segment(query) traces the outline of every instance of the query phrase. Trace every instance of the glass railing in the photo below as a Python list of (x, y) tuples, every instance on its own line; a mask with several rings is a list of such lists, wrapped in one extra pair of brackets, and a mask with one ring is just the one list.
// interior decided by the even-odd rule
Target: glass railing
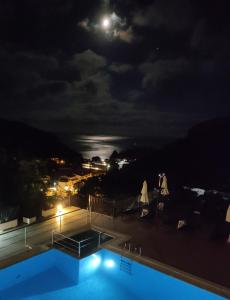
[(79, 241), (65, 235), (61, 234), (58, 232), (53, 231), (52, 234), (52, 244), (53, 246), (57, 246), (59, 248), (63, 248), (75, 254), (79, 257), (81, 257), (88, 253), (92, 250), (100, 247), (101, 243), (101, 236), (102, 232), (98, 232), (98, 236), (93, 236)]
[(58, 232), (62, 234), (67, 234), (70, 232), (74, 232), (85, 226), (89, 224), (88, 210), (81, 210), (77, 209), (66, 213), (59, 214), (51, 217), (43, 221), (28, 225), (24, 224), (19, 227), (5, 231), (0, 234), (0, 261), (1, 261), (38, 246), (50, 244), (51, 239), (52, 231)]

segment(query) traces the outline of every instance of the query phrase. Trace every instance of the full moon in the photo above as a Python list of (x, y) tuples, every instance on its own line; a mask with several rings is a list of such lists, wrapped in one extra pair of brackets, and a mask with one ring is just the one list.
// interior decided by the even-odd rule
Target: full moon
[(102, 24), (103, 28), (109, 28), (110, 26), (110, 20), (108, 18), (104, 18), (102, 21)]

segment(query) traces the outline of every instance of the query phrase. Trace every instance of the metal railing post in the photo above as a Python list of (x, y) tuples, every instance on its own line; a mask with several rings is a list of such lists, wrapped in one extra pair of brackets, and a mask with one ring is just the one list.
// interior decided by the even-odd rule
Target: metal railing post
[(88, 202), (89, 207), (89, 211), (90, 225), (91, 225), (92, 217), (91, 213), (92, 215), (91, 206), (91, 196), (89, 193), (89, 199), (88, 197), (89, 204)]
[(60, 214), (59, 218), (60, 232), (61, 234), (62, 224), (62, 216)]
[(89, 195), (89, 206), (90, 220), (90, 225), (92, 221), (91, 208), (92, 202), (91, 204), (92, 198), (91, 200), (91, 195)]
[(142, 248), (140, 246), (139, 251), (139, 255), (142, 256)]
[(24, 230), (24, 242), (26, 248), (27, 246), (27, 229), (25, 225)]
[(81, 242), (78, 242), (78, 255), (80, 258), (81, 252)]
[(101, 232), (99, 232), (98, 241), (98, 247), (100, 247), (101, 241)]
[(25, 226), (24, 229), (24, 244), (26, 248), (31, 249), (32, 249), (32, 247), (28, 245), (27, 240), (27, 226)]
[(116, 201), (114, 199), (113, 201), (113, 210), (112, 214), (113, 218), (113, 222), (114, 222), (115, 214), (116, 205)]

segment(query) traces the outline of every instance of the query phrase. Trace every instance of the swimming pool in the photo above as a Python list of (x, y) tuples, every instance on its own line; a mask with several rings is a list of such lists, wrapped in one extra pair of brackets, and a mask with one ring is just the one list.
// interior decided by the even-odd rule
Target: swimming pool
[(129, 259), (111, 251), (103, 249), (89, 256), (82, 259), (77, 259), (65, 253), (55, 249), (53, 249), (1, 270), (0, 273), (0, 299), (3, 300), (15, 299), (36, 300), (53, 299), (57, 300), (61, 299), (74, 300), (78, 299), (85, 300), (94, 300), (98, 299), (115, 300), (122, 300), (131, 299), (136, 300), (145, 299), (185, 299), (187, 300), (194, 299), (198, 300), (225, 299), (217, 295), (160, 272)]

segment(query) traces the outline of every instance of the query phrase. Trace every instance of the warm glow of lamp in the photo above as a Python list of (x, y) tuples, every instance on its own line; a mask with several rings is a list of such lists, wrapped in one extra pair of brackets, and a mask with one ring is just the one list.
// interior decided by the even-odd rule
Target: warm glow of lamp
[(57, 214), (58, 216), (62, 215), (63, 211), (63, 208), (61, 204), (58, 204), (57, 207)]

